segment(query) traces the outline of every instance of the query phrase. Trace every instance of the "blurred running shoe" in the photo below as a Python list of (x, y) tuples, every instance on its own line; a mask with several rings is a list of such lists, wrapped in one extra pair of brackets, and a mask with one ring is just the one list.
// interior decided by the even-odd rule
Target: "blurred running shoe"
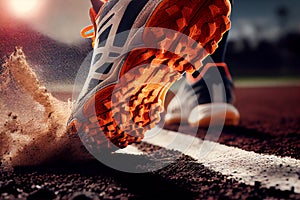
[(240, 116), (238, 111), (233, 104), (234, 100), (234, 88), (230, 74), (226, 64), (224, 63), (207, 63), (201, 70), (194, 73), (195, 78), (191, 75), (187, 75), (186, 79), (180, 84), (177, 94), (170, 102), (167, 108), (167, 113), (165, 117), (165, 123), (168, 125), (173, 124), (188, 123), (193, 126), (208, 127), (211, 125), (217, 125), (234, 126), (238, 124)]
[[(201, 62), (205, 57), (214, 52), (223, 35), (230, 27), (229, 13), (231, 8), (229, 0), (192, 0), (188, 1), (180, 0), (111, 0), (104, 4), (98, 0), (92, 0), (93, 7), (90, 11), (92, 26), (83, 29), (82, 35), (93, 39), (94, 52), (89, 74), (77, 101), (74, 105), (73, 112), (68, 124), (72, 128), (76, 129), (84, 143), (88, 144), (89, 150), (97, 148), (101, 152), (101, 145), (109, 146), (111, 141), (115, 146), (122, 148), (132, 143), (141, 141), (145, 131), (154, 127), (160, 120), (159, 114), (162, 110), (165, 95), (171, 84), (179, 78), (184, 71), (192, 72), (201, 67)], [(124, 50), (132, 45), (132, 43), (144, 44), (145, 48), (132, 48), (124, 54)], [(191, 44), (183, 41), (182, 34), (195, 42)], [(198, 61), (196, 65), (188, 61)], [(171, 48), (177, 51), (167, 51)], [(155, 29), (150, 27), (160, 27)]]

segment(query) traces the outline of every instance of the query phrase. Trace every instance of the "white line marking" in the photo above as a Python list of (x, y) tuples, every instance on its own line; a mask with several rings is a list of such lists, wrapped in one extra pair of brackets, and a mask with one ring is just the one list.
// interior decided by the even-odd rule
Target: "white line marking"
[(120, 149), (114, 152), (114, 153), (123, 154), (139, 155), (144, 155), (144, 152), (143, 152), (136, 147), (134, 146), (128, 145), (126, 148), (122, 149)]
[(237, 148), (224, 145), (209, 141), (204, 141), (198, 138), (188, 135), (176, 132), (163, 130), (158, 128), (156, 128), (146, 133), (144, 141), (167, 149), (179, 151), (197, 160), (197, 162), (202, 164), (212, 170), (223, 174), (240, 182), (243, 182), (248, 185), (254, 185), (256, 180), (257, 181), (261, 182), (261, 186), (268, 188), (273, 187), (280, 190), (294, 190), (295, 193), (300, 193), (300, 160), (295, 159), (288, 157), (280, 157), (272, 155), (265, 155), (247, 151)]

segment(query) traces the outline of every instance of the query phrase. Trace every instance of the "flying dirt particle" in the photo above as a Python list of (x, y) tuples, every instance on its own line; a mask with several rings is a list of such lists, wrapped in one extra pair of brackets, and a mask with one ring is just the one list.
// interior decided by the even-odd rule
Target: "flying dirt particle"
[(89, 159), (93, 158), (87, 152), (83, 150), (80, 138), (68, 129), (66, 125), (71, 112), (71, 101), (65, 102), (57, 100), (46, 88), (40, 81), (36, 74), (26, 61), (26, 57), (21, 47), (17, 47), (13, 53), (8, 57), (5, 63), (2, 67), (2, 72), (0, 76), (0, 159), (2, 165), (14, 167), (15, 166), (32, 165), (36, 165), (47, 162), (51, 162), (55, 159), (57, 160), (72, 161)]

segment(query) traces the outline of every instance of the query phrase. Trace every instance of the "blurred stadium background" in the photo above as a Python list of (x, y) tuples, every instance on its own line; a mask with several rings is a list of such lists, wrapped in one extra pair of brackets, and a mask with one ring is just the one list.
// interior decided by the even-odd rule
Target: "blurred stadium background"
[[(18, 6), (19, 0), (0, 0), (0, 47), (0, 62), (3, 63), (6, 55), (13, 51), (15, 46), (22, 46), (29, 61), (38, 74), (47, 82), (54, 83), (72, 84), (76, 75), (78, 69), (87, 55), (92, 50), (91, 45), (89, 40), (80, 38), (80, 29), (89, 23), (88, 9), (90, 5), (88, 0), (44, 0), (40, 1), (32, 0), (32, 7), (25, 10), (24, 5)], [(279, 78), (284, 79), (291, 79), (298, 80), (300, 74), (300, 0), (236, 0), (232, 15), (232, 28), (228, 44), (228, 50), (226, 56), (226, 60), (235, 79), (239, 80), (244, 79), (262, 78), (263, 79), (271, 78), (275, 80)]]

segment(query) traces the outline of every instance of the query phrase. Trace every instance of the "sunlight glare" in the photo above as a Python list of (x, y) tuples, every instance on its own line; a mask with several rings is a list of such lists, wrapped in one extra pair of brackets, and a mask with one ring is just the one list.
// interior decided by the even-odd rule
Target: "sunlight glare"
[(26, 18), (34, 16), (37, 12), (39, 8), (39, 5), (41, 0), (9, 0), (9, 4), (11, 8), (11, 9), (14, 13), (13, 14), (18, 17)]

